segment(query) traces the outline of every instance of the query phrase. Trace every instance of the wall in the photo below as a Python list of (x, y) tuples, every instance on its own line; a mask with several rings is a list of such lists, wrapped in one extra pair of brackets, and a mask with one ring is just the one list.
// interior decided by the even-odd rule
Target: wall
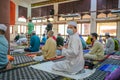
[(18, 11), (18, 6), (22, 6), (27, 8), (27, 18), (30, 18), (31, 16), (31, 3), (30, 2), (26, 2), (23, 0), (12, 0), (16, 5), (15, 19), (15, 25), (13, 25), (13, 34), (10, 34), (10, 40), (12, 41), (14, 38), (18, 29), (18, 25), (25, 24), (26, 26), (26, 23), (22, 23), (18, 22), (18, 15), (19, 17), (18, 13), (19, 9)]

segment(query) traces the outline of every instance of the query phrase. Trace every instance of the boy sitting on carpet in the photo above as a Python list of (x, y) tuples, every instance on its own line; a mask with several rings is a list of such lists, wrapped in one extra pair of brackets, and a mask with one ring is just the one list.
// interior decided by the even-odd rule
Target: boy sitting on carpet
[(98, 36), (97, 33), (92, 33), (91, 36), (92, 36), (92, 40), (94, 43), (92, 47), (90, 52), (89, 53), (84, 55), (85, 60), (86, 59), (97, 60), (102, 60), (104, 57), (104, 50), (103, 46), (97, 39)]
[(4, 24), (0, 24), (0, 70), (6, 69), (10, 69), (11, 67), (11, 65), (7, 57), (8, 51), (8, 42), (5, 37), (6, 36), (4, 36), (7, 29), (7, 28)]

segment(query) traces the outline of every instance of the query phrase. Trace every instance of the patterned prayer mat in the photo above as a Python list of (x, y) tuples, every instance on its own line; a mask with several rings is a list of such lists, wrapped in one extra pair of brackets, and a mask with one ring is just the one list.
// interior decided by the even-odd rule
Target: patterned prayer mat
[(96, 70), (95, 73), (94, 73), (90, 76), (84, 79), (85, 80), (104, 80), (105, 77), (107, 72), (99, 70), (100, 67), (106, 64), (119, 65), (120, 65), (120, 61), (119, 60), (111, 59), (107, 59), (99, 65)]
[(5, 71), (0, 73), (0, 80), (57, 80), (59, 79), (54, 79), (58, 77), (59, 76), (55, 75), (42, 71), (38, 70), (28, 67), (20, 67), (22, 68), (18, 68), (11, 70)]
[(14, 56), (14, 61), (10, 62), (14, 65), (23, 64), (24, 63), (33, 62), (34, 61), (32, 57), (29, 57), (24, 55), (20, 55), (18, 56)]

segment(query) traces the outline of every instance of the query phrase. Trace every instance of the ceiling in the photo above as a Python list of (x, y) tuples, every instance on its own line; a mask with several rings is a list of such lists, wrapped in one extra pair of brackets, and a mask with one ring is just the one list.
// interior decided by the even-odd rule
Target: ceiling
[(30, 1), (31, 3), (35, 3), (39, 2), (50, 1), (48, 0), (27, 0), (25, 1)]

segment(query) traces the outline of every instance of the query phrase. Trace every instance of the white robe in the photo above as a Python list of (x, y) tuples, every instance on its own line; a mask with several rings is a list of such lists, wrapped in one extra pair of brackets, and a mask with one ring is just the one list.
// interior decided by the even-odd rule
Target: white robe
[(62, 51), (62, 55), (66, 57), (67, 58), (63, 61), (56, 62), (53, 66), (53, 70), (61, 71), (66, 72), (70, 74), (75, 74), (82, 70), (84, 67), (84, 60), (82, 46), (79, 35), (76, 33), (72, 35), (71, 35), (69, 40), (68, 47), (66, 50), (65, 47)]

